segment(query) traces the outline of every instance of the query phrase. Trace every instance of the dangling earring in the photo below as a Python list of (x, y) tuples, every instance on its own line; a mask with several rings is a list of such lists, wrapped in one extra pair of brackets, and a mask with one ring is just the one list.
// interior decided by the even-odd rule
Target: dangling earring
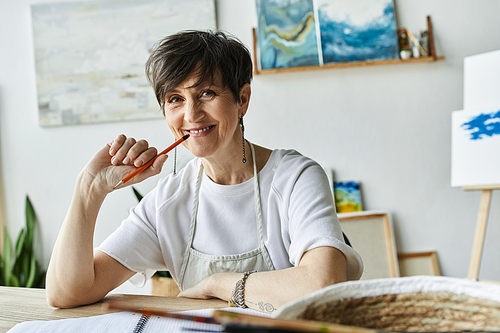
[(245, 163), (247, 162), (245, 150), (245, 145), (244, 130), (243, 117), (239, 118), (239, 123), (241, 128), (242, 136), (243, 155), (243, 157), (242, 162)]
[(176, 175), (177, 163), (177, 147), (175, 147), (174, 150), (174, 159), (173, 174)]

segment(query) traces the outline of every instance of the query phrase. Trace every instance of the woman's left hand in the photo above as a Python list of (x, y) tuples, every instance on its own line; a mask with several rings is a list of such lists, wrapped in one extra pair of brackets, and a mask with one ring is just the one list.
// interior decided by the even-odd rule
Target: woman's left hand
[(207, 277), (200, 282), (198, 284), (179, 293), (178, 297), (194, 298), (199, 299), (203, 299), (220, 298), (226, 300), (222, 295), (226, 294), (223, 285), (234, 286), (241, 277), (241, 273), (217, 273)]
[(178, 297), (192, 298), (199, 299), (209, 299), (214, 297), (210, 294), (209, 281), (208, 281), (211, 277), (209, 276), (196, 285), (192, 287), (182, 291), (178, 294)]

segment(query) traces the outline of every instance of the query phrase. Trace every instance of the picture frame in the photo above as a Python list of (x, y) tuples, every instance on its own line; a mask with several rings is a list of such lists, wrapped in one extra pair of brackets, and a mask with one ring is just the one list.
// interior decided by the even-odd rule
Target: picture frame
[(433, 251), (429, 251), (425, 252), (401, 253), (397, 254), (400, 275), (401, 277), (408, 276), (422, 275), (439, 276), (441, 275), (438, 259), (437, 252)]
[(349, 240), (353, 249), (363, 258), (364, 268), (361, 280), (366, 280), (380, 278), (388, 278), (399, 277), (399, 270), (397, 256), (396, 245), (394, 236), (392, 219), (389, 212), (383, 211), (364, 211), (362, 212), (342, 213), (338, 214), (340, 224), (343, 231)]

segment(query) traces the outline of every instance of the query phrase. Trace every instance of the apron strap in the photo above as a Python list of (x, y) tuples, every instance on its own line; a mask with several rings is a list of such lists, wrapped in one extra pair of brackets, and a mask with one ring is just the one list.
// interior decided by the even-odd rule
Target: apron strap
[(271, 260), (265, 245), (263, 233), (263, 223), (262, 208), (260, 194), (259, 178), (256, 163), (255, 153), (254, 146), (247, 140), (248, 143), (251, 149), (253, 162), (254, 174), (254, 198), (256, 213), (257, 225), (259, 241), (259, 245), (261, 249), (262, 254), (267, 266), (268, 266), (268, 270), (275, 270), (274, 266)]
[(192, 210), (190, 227), (189, 232), (189, 236), (181, 268), (180, 275), (179, 273), (180, 279), (180, 286), (182, 286), (184, 278), (188, 260), (187, 259), (189, 255), (189, 251), (192, 245), (194, 238), (194, 234), (196, 223), (196, 219), (199, 203), (199, 194), (201, 186), (202, 176), (204, 170), (203, 165), (200, 160), (200, 165), (196, 183)]

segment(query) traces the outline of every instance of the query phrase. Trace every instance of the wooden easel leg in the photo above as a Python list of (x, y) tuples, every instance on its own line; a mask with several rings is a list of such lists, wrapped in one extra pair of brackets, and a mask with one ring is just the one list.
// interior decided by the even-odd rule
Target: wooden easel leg
[(478, 278), (483, 248), (488, 218), (492, 194), (492, 189), (482, 190), (482, 193), (475, 234), (472, 252), (469, 269), (468, 275), (467, 279), (477, 280)]

